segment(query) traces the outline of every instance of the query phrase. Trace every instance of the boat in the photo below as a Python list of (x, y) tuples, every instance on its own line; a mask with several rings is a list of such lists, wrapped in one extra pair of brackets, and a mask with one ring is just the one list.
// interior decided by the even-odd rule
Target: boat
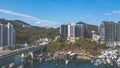
[(120, 65), (120, 57), (119, 57), (116, 62), (119, 67)]
[(21, 58), (25, 58), (25, 56), (22, 52), (21, 57)]
[(72, 53), (68, 56), (71, 58), (68, 59), (72, 59), (71, 60), (76, 58), (77, 56), (77, 54), (76, 53)]
[(14, 68), (15, 66), (14, 62), (13, 64), (12, 62), (10, 65), (9, 63), (9, 68)]
[(96, 62), (95, 61), (94, 65), (97, 66), (100, 64)]
[(111, 60), (110, 59), (106, 59), (107, 63), (110, 64), (111, 64)]
[(21, 65), (16, 68), (25, 68), (23, 67), (25, 66)]
[(65, 62), (66, 66), (69, 62), (69, 60), (66, 60)]

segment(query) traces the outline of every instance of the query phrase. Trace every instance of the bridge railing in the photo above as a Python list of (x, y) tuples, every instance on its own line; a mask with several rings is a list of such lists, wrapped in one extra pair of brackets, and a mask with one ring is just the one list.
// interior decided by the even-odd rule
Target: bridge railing
[(36, 49), (43, 48), (47, 45), (36, 45), (34, 46), (33, 46), (22, 48), (14, 50), (11, 51), (6, 53), (0, 54), (0, 59), (6, 57), (13, 55), (19, 54), (22, 53), (27, 52), (31, 50), (31, 51)]

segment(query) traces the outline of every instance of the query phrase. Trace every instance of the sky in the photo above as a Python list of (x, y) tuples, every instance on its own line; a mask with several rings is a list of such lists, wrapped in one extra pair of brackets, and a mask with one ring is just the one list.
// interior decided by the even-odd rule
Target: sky
[(85, 22), (85, 23), (97, 25), (99, 26), (102, 21), (112, 21), (116, 22), (120, 21), (120, 0), (0, 0), (0, 18), (3, 18), (11, 20), (21, 20), (26, 22), (32, 25), (37, 26), (43, 26), (58, 27), (62, 24), (75, 23), (81, 21)]

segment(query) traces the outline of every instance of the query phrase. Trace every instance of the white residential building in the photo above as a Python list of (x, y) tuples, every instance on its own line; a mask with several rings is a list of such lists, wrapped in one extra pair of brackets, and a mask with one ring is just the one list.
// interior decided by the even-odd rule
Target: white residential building
[(8, 23), (9, 24), (4, 25), (6, 24), (0, 24), (0, 47), (7, 46), (13, 46), (15, 43), (15, 31), (12, 24)]
[(68, 37), (75, 37), (75, 25), (73, 24), (68, 24)]

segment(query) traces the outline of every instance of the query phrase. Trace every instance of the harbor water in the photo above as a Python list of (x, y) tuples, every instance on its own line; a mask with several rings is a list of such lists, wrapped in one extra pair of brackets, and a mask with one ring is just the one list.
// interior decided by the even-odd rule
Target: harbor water
[(113, 66), (105, 64), (104, 64), (97, 66), (94, 65), (88, 61), (84, 60), (80, 60), (76, 59), (71, 61), (70, 63), (66, 65), (65, 62), (61, 61), (57, 62), (58, 61), (43, 62), (42, 63), (38, 61), (26, 59), (21, 59), (19, 55), (10, 57), (0, 60), (0, 68), (2, 68), (2, 66), (6, 66), (6, 67), (11, 63), (15, 63), (15, 65), (19, 65), (17, 66), (22, 65), (25, 67), (23, 68), (119, 68), (115, 63)]

